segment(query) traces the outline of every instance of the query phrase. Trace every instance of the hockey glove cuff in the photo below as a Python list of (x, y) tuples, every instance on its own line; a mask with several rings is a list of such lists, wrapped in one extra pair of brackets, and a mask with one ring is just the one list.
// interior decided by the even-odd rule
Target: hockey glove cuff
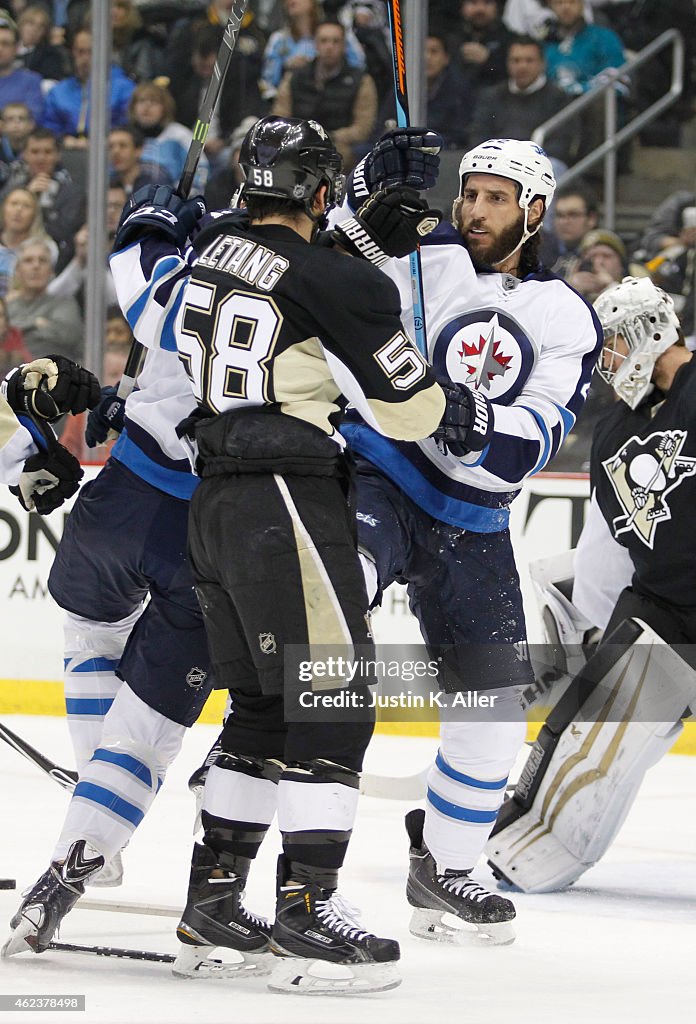
[(389, 131), (383, 135), (365, 159), (363, 174), (369, 192), (395, 185), (406, 185), (419, 190), (428, 189), (435, 185), (439, 172), (439, 154), (444, 140), (439, 133), (416, 127), (403, 127)]
[(439, 210), (432, 210), (414, 189), (401, 186), (380, 191), (369, 197), (352, 218), (334, 228), (333, 236), (336, 242), (353, 255), (367, 260), (380, 267), (390, 258), (406, 256), (417, 248), (424, 237), (437, 227), (443, 216)]
[(26, 461), (17, 487), (10, 487), (11, 492), (17, 496), (23, 508), (28, 511), (35, 511), (42, 515), (48, 514), (61, 506), (67, 498), (71, 497), (77, 492), (83, 471), (77, 459), (61, 445), (57, 443), (51, 450), (41, 452), (31, 457)]
[(199, 196), (189, 199), (182, 199), (167, 185), (147, 185), (135, 191), (123, 208), (114, 242), (113, 251), (117, 252), (140, 238), (152, 233), (163, 235), (174, 243), (179, 250), (184, 249), (190, 233), (206, 212), (206, 206), (203, 197)]
[(16, 413), (34, 416), (40, 419), (53, 421), (65, 413), (79, 413), (93, 407), (99, 400), (99, 382), (95, 375), (67, 358), (57, 355), (51, 355), (31, 361), (12, 370), (1, 384), (0, 391)]
[(439, 381), (441, 387), (445, 395), (446, 407), (440, 424), (431, 436), (439, 442), (446, 452), (461, 458), (471, 452), (481, 451), (489, 444), (494, 428), (494, 417), (492, 404), (479, 392), (472, 390), (463, 384)]
[(118, 397), (116, 386), (108, 386), (101, 389), (101, 399), (89, 414), (85, 431), (85, 440), (88, 447), (93, 448), (109, 439), (110, 430), (119, 435), (124, 428), (125, 410), (126, 399)]

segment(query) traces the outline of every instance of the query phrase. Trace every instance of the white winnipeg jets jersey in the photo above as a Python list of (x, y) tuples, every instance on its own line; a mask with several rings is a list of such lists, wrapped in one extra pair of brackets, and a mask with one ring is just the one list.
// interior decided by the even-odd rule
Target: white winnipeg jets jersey
[[(493, 271), (476, 273), (460, 234), (451, 224), (442, 224), (423, 241), (421, 252), (429, 360), (437, 373), (483, 394), (494, 406), (494, 434), (486, 450), (460, 458), (442, 452), (434, 440), (396, 443), (380, 436), (357, 418), (341, 428), (351, 447), (378, 467), (428, 513), (445, 522), (477, 532), (495, 532), (508, 526), (510, 504), (526, 478), (544, 469), (574, 424), (587, 394), (592, 371), (601, 348), (602, 330), (592, 307), (562, 280), (542, 269), (522, 280)], [(402, 304), (402, 320), (407, 330), (414, 321), (409, 259), (391, 259), (381, 268), (398, 285)]]

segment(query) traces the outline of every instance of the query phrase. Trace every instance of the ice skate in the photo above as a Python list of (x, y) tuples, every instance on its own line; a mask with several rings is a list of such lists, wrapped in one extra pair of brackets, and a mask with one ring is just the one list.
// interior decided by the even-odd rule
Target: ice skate
[[(424, 810), (418, 809), (406, 814), (406, 825), (411, 843), (407, 895), (408, 902), (414, 907), (409, 929), (413, 935), (430, 940), (462, 945), (474, 938), (491, 945), (511, 944), (515, 938), (513, 922), (516, 915), (514, 906), (510, 900), (489, 891), (471, 879), (469, 871), (447, 871), (438, 874), (436, 862), (423, 842)], [(473, 934), (465, 925), (473, 925), (476, 930)]]
[(3, 947), (0, 955), (4, 958), (26, 951), (40, 953), (46, 950), (61, 922), (84, 892), (86, 881), (103, 867), (105, 859), (83, 840), (79, 840), (71, 846), (63, 863), (53, 862), (48, 869), (25, 895), (19, 908), (9, 923), (14, 931)]
[(272, 951), (279, 957), (268, 986), (271, 991), (307, 994), (324, 994), (338, 993), (344, 995), (383, 991), (397, 987), (402, 981), (395, 964), (400, 958), (399, 945), (395, 940), (380, 938), (362, 929), (358, 920), (359, 911), (333, 891), (306, 884), (286, 884), (287, 863), (282, 855), (279, 859), (279, 880), (276, 915), (271, 941)]
[[(230, 977), (259, 976), (270, 972), (273, 965), (268, 942), (272, 927), (266, 920), (251, 913), (243, 905), (244, 890), (248, 861), (244, 871), (236, 872), (221, 865), (211, 848), (195, 843), (193, 855), (187, 902), (177, 932), (181, 946), (172, 970), (175, 977), (194, 978), (206, 976)], [(208, 959), (216, 947), (234, 951), (236, 958), (233, 962)]]
[(117, 887), (123, 884), (123, 865), (121, 853), (117, 852), (115, 856), (109, 861), (105, 863), (103, 867), (86, 881), (86, 885), (97, 887)]

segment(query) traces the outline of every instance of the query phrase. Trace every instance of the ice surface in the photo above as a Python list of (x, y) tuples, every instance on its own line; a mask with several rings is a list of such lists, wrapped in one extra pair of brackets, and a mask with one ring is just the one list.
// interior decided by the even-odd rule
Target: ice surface
[[(391, 1024), (630, 1024), (656, 1024), (657, 1020), (688, 1019), (696, 944), (696, 759), (670, 755), (648, 774), (643, 790), (609, 855), (564, 894), (515, 897), (518, 910), (518, 942), (506, 948), (445, 947), (409, 937), (409, 911), (404, 894), (407, 848), (402, 819), (409, 804), (363, 797), (340, 890), (362, 909), (366, 927), (401, 941), (403, 985), (393, 992), (351, 998), (271, 995), (261, 979), (175, 981), (166, 965), (107, 960), (54, 952), (22, 955), (0, 965), (0, 994), (86, 994), (86, 1013), (51, 1012), (7, 1014), (7, 1020), (92, 1024), (224, 1024)], [(148, 817), (125, 852), (126, 882), (119, 890), (90, 889), (91, 897), (182, 905), (188, 880), (193, 802), (185, 781), (212, 743), (214, 727), (196, 725)], [(0, 743), (1, 796), (0, 877), (17, 877), (18, 891), (0, 891), (0, 941), (19, 900), (19, 889), (31, 884), (46, 867), (69, 796), (11, 749)], [(173, 919), (76, 910), (63, 922), (61, 941), (135, 947), (163, 952), (176, 950)], [(377, 736), (368, 754), (368, 771), (408, 775), (422, 768), (435, 748), (434, 740)], [(54, 760), (69, 767), (71, 756), (65, 719), (8, 716), (8, 725)], [(247, 903), (254, 910), (271, 915), (278, 839), (271, 833), (249, 879)], [(489, 871), (481, 864), (476, 876), (490, 883)]]

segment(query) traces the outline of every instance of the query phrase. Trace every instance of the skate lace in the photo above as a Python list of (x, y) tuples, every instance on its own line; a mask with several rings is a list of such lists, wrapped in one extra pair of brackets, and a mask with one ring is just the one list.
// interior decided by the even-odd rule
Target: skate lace
[(331, 897), (325, 900), (317, 900), (315, 905), (317, 917), (329, 928), (340, 936), (353, 940), (361, 940), (370, 934), (359, 926), (360, 910), (336, 892)]
[(438, 882), (445, 889), (461, 897), (477, 902), (481, 902), (491, 895), (486, 889), (471, 879), (468, 874), (461, 874), (459, 875), (438, 875)]
[(268, 919), (262, 916), (257, 915), (247, 909), (243, 902), (246, 893), (243, 890), (239, 895), (239, 909), (245, 920), (254, 926), (268, 928), (269, 924)]

